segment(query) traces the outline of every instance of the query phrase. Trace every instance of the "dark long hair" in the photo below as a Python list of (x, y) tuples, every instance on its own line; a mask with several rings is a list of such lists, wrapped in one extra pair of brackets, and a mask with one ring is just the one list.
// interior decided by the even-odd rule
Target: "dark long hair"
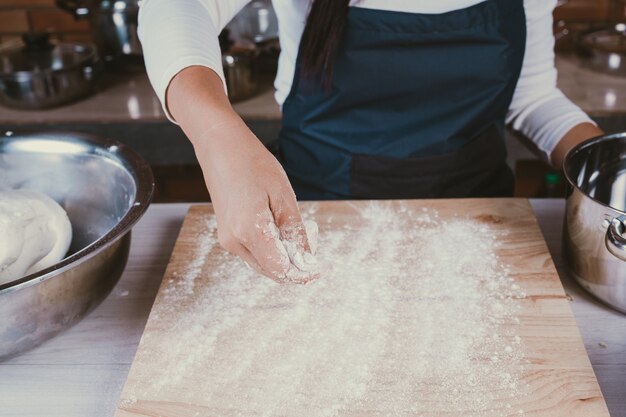
[(341, 39), (346, 22), (350, 0), (313, 0), (300, 43), (300, 77), (304, 79), (317, 80), (321, 81), (324, 86), (329, 87), (332, 78), (333, 64)]

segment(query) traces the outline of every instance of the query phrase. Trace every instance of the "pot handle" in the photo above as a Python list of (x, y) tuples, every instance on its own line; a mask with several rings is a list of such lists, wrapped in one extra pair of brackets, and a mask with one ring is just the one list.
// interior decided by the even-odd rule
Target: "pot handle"
[(89, 10), (85, 1), (86, 0), (55, 0), (56, 6), (65, 11), (74, 15), (75, 19), (79, 19), (87, 17), (89, 13)]
[(606, 246), (610, 253), (624, 261), (626, 261), (626, 238), (621, 234), (625, 232), (626, 215), (622, 215), (614, 218), (610, 223), (607, 229), (605, 241)]

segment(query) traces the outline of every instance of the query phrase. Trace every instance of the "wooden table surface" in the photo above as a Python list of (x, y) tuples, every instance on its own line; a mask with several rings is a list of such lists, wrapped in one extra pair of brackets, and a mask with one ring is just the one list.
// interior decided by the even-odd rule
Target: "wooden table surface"
[[(127, 268), (118, 285), (104, 303), (79, 324), (51, 341), (27, 353), (0, 364), (0, 416), (61, 416), (65, 417), (82, 416), (109, 417), (113, 414), (171, 251), (189, 204), (158, 204), (152, 206), (134, 230), (130, 259)], [(612, 417), (626, 417), (626, 316), (613, 311), (594, 300), (580, 289), (564, 272), (561, 251), (561, 227), (565, 202), (558, 200), (533, 200), (532, 204), (566, 290), (573, 300), (572, 307), (589, 355)]]

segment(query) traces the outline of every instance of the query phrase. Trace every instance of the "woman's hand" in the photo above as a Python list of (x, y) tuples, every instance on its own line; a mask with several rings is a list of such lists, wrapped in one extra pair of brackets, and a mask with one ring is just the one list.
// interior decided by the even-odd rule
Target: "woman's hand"
[(315, 278), (314, 274), (300, 273), (292, 262), (283, 241), (294, 242), (302, 253), (309, 252), (309, 247), (294, 193), (282, 167), (240, 120), (233, 120), (230, 124), (220, 125), (216, 134), (220, 136), (218, 145), (209, 139), (196, 145), (196, 154), (202, 167), (217, 217), (219, 241), (225, 249), (241, 257), (252, 267), (279, 282), (295, 281), (303, 283)]
[[(212, 70), (201, 67), (191, 67), (184, 70), (173, 79), (167, 93), (169, 109), (192, 142), (209, 190), (217, 218), (219, 241), (226, 250), (243, 258), (250, 266), (277, 281), (305, 283), (318, 277), (294, 193), (286, 175), (278, 161), (271, 155), (232, 109), (224, 92), (221, 81)], [(308, 261), (295, 266), (292, 259), (304, 259)]]

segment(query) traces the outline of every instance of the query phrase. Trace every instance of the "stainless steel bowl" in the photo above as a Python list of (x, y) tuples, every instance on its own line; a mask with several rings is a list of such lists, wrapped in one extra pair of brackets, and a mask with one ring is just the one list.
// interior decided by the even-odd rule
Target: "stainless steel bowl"
[(117, 282), (126, 264), (130, 244), (131, 228), (145, 212), (153, 196), (154, 182), (150, 167), (141, 157), (121, 143), (85, 134), (65, 133), (45, 133), (11, 134), (0, 135), (0, 189), (32, 189), (46, 193), (64, 207), (73, 226), (73, 239), (68, 256), (54, 266), (0, 286), (0, 359), (22, 352), (41, 343), (74, 324), (95, 308), (106, 297)]
[(53, 107), (69, 103), (85, 97), (94, 92), (94, 83), (98, 58), (95, 49), (92, 45), (73, 43), (50, 43), (48, 33), (40, 33), (24, 37), (24, 42), (5, 45), (0, 48), (0, 102), (8, 107), (23, 109), (40, 109)]
[(578, 145), (566, 155), (564, 169), (569, 185), (564, 231), (564, 247), (568, 267), (574, 278), (587, 290), (601, 300), (626, 314), (626, 239), (623, 235), (626, 222), (626, 132), (595, 138)]
[(271, 0), (254, 0), (249, 3), (226, 25), (231, 30), (236, 42), (240, 43), (245, 40), (251, 41), (257, 44), (261, 44), (270, 41), (277, 40), (279, 35), (278, 28), (278, 19), (272, 4)]
[(240, 47), (235, 46), (222, 53), (222, 62), (228, 94), (229, 100), (233, 103), (253, 97), (258, 91), (259, 84), (256, 65), (258, 54), (256, 49)]
[(603, 29), (596, 29), (581, 36), (579, 41), (580, 51), (583, 59), (582, 61), (585, 66), (597, 71), (614, 75), (626, 76), (626, 23), (618, 23)]
[(142, 49), (137, 32), (139, 5), (141, 0), (56, 0), (56, 6), (74, 15), (75, 19), (89, 19), (93, 39), (97, 46), (102, 57), (108, 60), (127, 55), (142, 55)]

